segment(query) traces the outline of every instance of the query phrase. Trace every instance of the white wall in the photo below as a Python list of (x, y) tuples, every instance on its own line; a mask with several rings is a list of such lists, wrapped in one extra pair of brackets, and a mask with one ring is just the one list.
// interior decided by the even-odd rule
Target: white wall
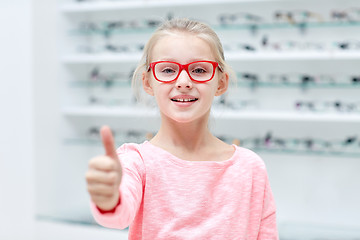
[(31, 6), (32, 0), (0, 0), (0, 71), (1, 75), (0, 96), (0, 126), (1, 130), (0, 139), (0, 239), (28, 239), (32, 236), (34, 204), (33, 177), (33, 129), (32, 110), (33, 106), (32, 101), (32, 61), (32, 38), (31, 29), (32, 25), (31, 16)]

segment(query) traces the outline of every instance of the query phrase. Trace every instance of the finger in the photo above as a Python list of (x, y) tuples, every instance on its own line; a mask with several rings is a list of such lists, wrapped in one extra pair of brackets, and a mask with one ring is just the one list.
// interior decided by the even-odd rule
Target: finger
[(111, 158), (115, 160), (118, 160), (118, 158), (115, 147), (114, 143), (114, 139), (110, 128), (107, 126), (103, 126), (100, 131), (101, 136), (103, 145), (105, 150), (105, 154)]
[(88, 184), (96, 184), (100, 183), (102, 184), (113, 185), (118, 181), (118, 177), (114, 171), (107, 172), (95, 170), (91, 170), (87, 172), (85, 177)]
[(107, 171), (105, 172), (113, 171), (115, 170), (116, 172), (119, 168), (119, 163), (118, 161), (114, 161), (113, 158), (103, 155), (105, 156), (100, 156), (93, 158), (89, 161), (89, 166), (88, 164), (89, 170), (90, 170)]
[(96, 195), (110, 198), (114, 196), (114, 194), (116, 191), (115, 186), (112, 186), (104, 184), (90, 184), (92, 185), (88, 185), (87, 188), (88, 192), (92, 195)]
[(102, 202), (106, 202), (110, 200), (108, 199), (111, 199), (111, 197), (97, 194), (91, 194), (90, 196), (93, 202), (98, 203)]
[[(92, 200), (100, 209), (105, 210), (109, 210), (114, 208), (119, 200), (119, 197), (115, 195), (111, 196), (107, 196), (101, 195), (93, 194), (91, 195), (90, 195)], [(106, 204), (106, 206), (103, 205)]]

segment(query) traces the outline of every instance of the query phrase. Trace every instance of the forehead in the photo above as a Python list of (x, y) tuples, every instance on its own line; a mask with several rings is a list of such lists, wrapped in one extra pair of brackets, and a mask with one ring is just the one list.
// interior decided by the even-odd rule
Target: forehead
[(176, 34), (164, 36), (157, 41), (154, 46), (151, 53), (151, 61), (167, 60), (171, 61), (175, 61), (183, 64), (187, 63), (191, 61), (202, 60), (215, 60), (213, 52), (209, 44), (204, 40), (192, 34), (184, 33), (176, 33)]

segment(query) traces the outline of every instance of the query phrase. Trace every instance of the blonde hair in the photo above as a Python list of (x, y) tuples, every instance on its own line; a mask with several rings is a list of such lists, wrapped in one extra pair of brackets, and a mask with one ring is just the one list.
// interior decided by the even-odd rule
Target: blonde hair
[(224, 53), (222, 45), (220, 40), (217, 34), (208, 25), (198, 21), (192, 20), (185, 18), (179, 19), (174, 19), (166, 21), (154, 32), (145, 46), (143, 54), (141, 59), (138, 65), (133, 74), (132, 81), (132, 87), (134, 91), (135, 97), (139, 100), (143, 99), (140, 92), (142, 81), (142, 74), (148, 70), (150, 63), (152, 50), (159, 39), (163, 37), (173, 35), (177, 33), (187, 33), (192, 34), (207, 42), (210, 46), (213, 51), (215, 57), (215, 61), (219, 63), (219, 68), (224, 72), (228, 73), (231, 79), (236, 77), (233, 71), (229, 65), (225, 61)]

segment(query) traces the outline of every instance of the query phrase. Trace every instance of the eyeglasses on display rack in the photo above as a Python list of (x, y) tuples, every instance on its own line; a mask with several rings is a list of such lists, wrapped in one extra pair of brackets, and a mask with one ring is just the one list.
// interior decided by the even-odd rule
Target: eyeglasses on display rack
[(197, 61), (189, 63), (184, 65), (176, 62), (168, 61), (159, 61), (155, 62), (151, 62), (148, 71), (152, 70), (155, 79), (160, 82), (166, 83), (170, 83), (177, 80), (182, 70), (185, 70), (192, 81), (202, 83), (209, 81), (214, 77), (216, 68), (219, 67), (219, 63), (212, 61)]
[(104, 47), (105, 50), (112, 52), (119, 53), (130, 52), (129, 47), (125, 45), (117, 45), (117, 46), (113, 44), (106, 44)]
[(77, 51), (81, 53), (91, 54), (104, 53), (111, 52), (109, 53), (124, 54), (140, 53), (143, 51), (145, 44), (141, 43), (121, 44), (122, 45), (118, 44), (117, 45), (109, 43), (104, 43), (96, 46), (94, 45), (81, 45), (77, 47)]
[(327, 75), (320, 75), (300, 74), (293, 74), (287, 73), (289, 74), (269, 74), (268, 77), (268, 81), (272, 83), (281, 83), (284, 85), (296, 85), (302, 88), (308, 87), (310, 85), (314, 86), (312, 85), (319, 84), (319, 85), (326, 84), (333, 84), (335, 79), (331, 76)]
[[(139, 130), (132, 129), (122, 130), (117, 130), (111, 129), (112, 133), (117, 143), (121, 144), (125, 142), (133, 142), (140, 143), (146, 140), (151, 140), (155, 133), (151, 131)], [(96, 126), (91, 126), (84, 131), (81, 135), (73, 137), (69, 137), (64, 139), (64, 143), (68, 145), (101, 145), (100, 127)]]
[(254, 52), (258, 50), (260, 50), (252, 44), (246, 43), (242, 43), (236, 42), (232, 43), (224, 42), (223, 45), (224, 50), (227, 51), (231, 52), (234, 51)]
[(240, 12), (236, 12), (238, 13), (228, 13), (220, 14), (218, 17), (218, 19), (221, 25), (231, 25), (235, 24), (254, 23), (258, 23), (262, 21), (263, 20), (262, 17), (259, 16), (252, 13)]
[(129, 87), (131, 86), (131, 82), (132, 76), (134, 70), (131, 70), (131, 71), (127, 73), (123, 72), (103, 72), (101, 71), (99, 66), (96, 66), (91, 69), (91, 71), (87, 74), (88, 78), (84, 80), (72, 81), (70, 81), (70, 86), (73, 87), (102, 87), (106, 88), (119, 87)]
[(276, 10), (273, 15), (274, 22), (277, 23), (285, 23), (290, 24), (296, 26), (300, 29), (301, 33), (304, 33), (307, 27), (307, 24), (310, 23), (316, 22), (317, 23), (323, 22), (323, 17), (319, 14), (315, 12), (307, 10)]
[(359, 113), (360, 111), (360, 102), (347, 102), (338, 100), (332, 101), (306, 101), (302, 100), (304, 101), (296, 101), (294, 105), (296, 110), (305, 110), (318, 112), (329, 111), (334, 110), (338, 112)]
[(118, 20), (97, 22), (91, 21), (84, 21), (79, 23), (76, 29), (71, 31), (72, 33), (83, 34), (90, 34), (88, 35), (96, 34), (100, 35), (108, 39), (112, 34), (116, 33), (120, 33), (130, 31), (135, 31), (144, 30), (148, 29), (151, 30), (159, 26), (165, 19), (170, 19), (174, 18), (173, 13), (169, 12), (164, 16), (155, 17), (143, 19), (136, 19), (122, 20), (124, 19)]
[[(112, 133), (115, 139), (121, 142), (135, 142), (139, 143), (144, 141), (146, 140), (150, 140), (154, 135), (154, 133), (150, 131), (137, 130), (133, 129), (121, 130), (116, 130), (112, 129)], [(85, 137), (84, 141), (87, 142), (89, 141), (95, 143), (100, 143), (101, 140), (100, 135), (100, 127), (96, 126), (93, 126), (88, 128), (87, 132), (85, 133)]]
[(360, 41), (358, 40), (345, 40), (343, 41), (336, 42), (334, 43), (335, 47), (336, 47), (341, 50), (360, 50)]
[(111, 98), (93, 95), (90, 95), (88, 98), (88, 103), (93, 106), (103, 106), (107, 107), (118, 106), (129, 106), (134, 105), (135, 107), (136, 101), (136, 100), (134, 96), (133, 95), (130, 99), (127, 96), (122, 98), (121, 97), (115, 98), (116, 97), (111, 97)]
[(339, 23), (351, 26), (357, 26), (360, 21), (360, 8), (356, 7), (351, 7), (347, 9), (339, 9), (329, 10), (328, 13), (320, 13), (305, 9), (289, 9), (275, 10), (272, 14), (272, 18), (266, 19), (266, 18), (250, 12), (236, 13), (221, 13), (218, 17), (219, 26), (225, 29), (230, 27), (229, 26), (240, 29), (249, 29), (252, 33), (256, 33), (260, 29), (271, 29), (291, 27), (295, 27), (299, 29), (301, 33), (305, 33), (306, 29), (312, 27), (335, 27), (339, 26)]
[(100, 68), (98, 67), (94, 67), (91, 71), (89, 75), (89, 78), (92, 83), (101, 83), (106, 87), (111, 87), (115, 85), (115, 84), (121, 86), (130, 86), (131, 84), (131, 80), (133, 72), (132, 70), (128, 73), (115, 72), (111, 73), (101, 73)]
[(215, 102), (214, 103), (214, 108), (219, 107), (224, 107), (228, 109), (235, 110), (247, 110), (258, 109), (259, 107), (259, 101), (252, 99), (228, 99), (230, 98), (226, 95), (224, 94), (219, 97), (219, 101)]
[(348, 22), (352, 23), (360, 21), (360, 8), (356, 8), (352, 7), (353, 8), (350, 8), (342, 10), (333, 10), (330, 12), (330, 16), (333, 21)]
[[(335, 51), (342, 51), (346, 50), (351, 51), (360, 51), (360, 41), (356, 39), (352, 39), (325, 41), (304, 41), (300, 39), (292, 40), (293, 39), (272, 40), (272, 42), (267, 34), (261, 37), (258, 42), (254, 41), (250, 42), (223, 42), (224, 50), (229, 52), (233, 51), (256, 52), (273, 50), (277, 52), (284, 51), (311, 51), (322, 52), (326, 51), (330, 52)], [(122, 23), (116, 22), (112, 22), (105, 24), (105, 27), (100, 27), (96, 24), (92, 22), (82, 22), (79, 32), (101, 33), (104, 37), (103, 42), (96, 45), (86, 45), (78, 46), (77, 51), (87, 53), (112, 52), (113, 53), (125, 53), (142, 52), (144, 48), (145, 43), (138, 43), (116, 44), (109, 42), (109, 37), (114, 30), (124, 28)], [(131, 26), (126, 27), (131, 29)]]
[(337, 156), (339, 155), (352, 157), (356, 157), (360, 156), (360, 141), (358, 135), (345, 136), (344, 138), (328, 140), (312, 137), (299, 138), (277, 137), (270, 130), (262, 136), (258, 136), (242, 138), (227, 136), (217, 136), (225, 142), (231, 143), (254, 150), (261, 152), (263, 151), (267, 152), (291, 154), (296, 154), (300, 153), (307, 154), (332, 155)]
[[(257, 74), (251, 73), (238, 73), (237, 75), (242, 84), (244, 80), (250, 88), (263, 87), (298, 87), (302, 89), (307, 87), (311, 84), (320, 84), (324, 82), (317, 82), (315, 77), (307, 74), (298, 74), (294, 75), (288, 74), (268, 74), (265, 80), (261, 80)], [(332, 79), (328, 79), (331, 80), (327, 83), (332, 83)]]
[(341, 50), (339, 51), (346, 50), (360, 50), (360, 41), (356, 39), (344, 40), (333, 41), (325, 42), (304, 41), (286, 40), (271, 42), (268, 36), (264, 35), (261, 40), (260, 46), (261, 46), (263, 50), (267, 50), (286, 51), (326, 51)]
[(298, 24), (310, 22), (322, 22), (323, 18), (321, 14), (312, 11), (306, 10), (276, 10), (273, 14), (273, 18), (275, 22), (284, 22), (292, 24)]
[(326, 87), (324, 88), (331, 87), (329, 88), (338, 87), (347, 87), (351, 88), (355, 86), (360, 86), (360, 85), (356, 84), (359, 82), (357, 76), (349, 76), (341, 74), (320, 74), (298, 73), (286, 73), (284, 74), (280, 73), (268, 74), (267, 81), (272, 83), (280, 84), (286, 86), (298, 86), (302, 88), (306, 88), (313, 87), (315, 88), (320, 87)]
[(120, 30), (132, 29), (149, 28), (153, 28), (161, 24), (160, 20), (157, 21), (152, 19), (150, 20), (146, 20), (142, 21), (138, 20), (122, 20), (103, 22), (94, 22), (88, 21), (84, 22), (80, 22), (76, 31), (75, 32), (86, 34), (99, 34), (105, 37), (108, 37), (113, 33)]
[(360, 84), (360, 76), (352, 76), (351, 78), (351, 82), (355, 85), (356, 84)]
[(285, 51), (319, 51), (330, 50), (326, 43), (322, 42), (297, 41), (293, 40), (284, 40), (280, 41), (270, 42), (268, 35), (264, 35), (261, 40), (261, 44), (262, 50), (266, 50)]
[(260, 77), (258, 74), (250, 72), (238, 72), (237, 74), (239, 86), (247, 86), (251, 88), (264, 87), (297, 87), (301, 89), (316, 88), (351, 88), (359, 86), (360, 88), (360, 76), (352, 75), (354, 76), (347, 76), (342, 74), (338, 75), (333, 74), (318, 74), (296, 73), (268, 73), (267, 75)]
[(230, 26), (234, 26), (241, 27), (239, 26), (245, 27), (250, 29), (252, 33), (256, 32), (258, 28), (258, 25), (262, 23), (263, 22), (263, 18), (257, 15), (250, 13), (242, 12), (239, 12), (235, 13), (227, 13), (221, 14), (218, 16), (218, 20), (220, 24), (220, 26), (225, 28)]
[(114, 78), (121, 79), (128, 79), (128, 80), (132, 78), (133, 70), (127, 73), (117, 72), (105, 72), (105, 73), (101, 71), (99, 66), (94, 66), (96, 67), (93, 67), (88, 75), (90, 80), (93, 81), (103, 81), (104, 79), (111, 78), (116, 79)]
[(360, 51), (360, 40), (346, 40), (330, 41), (326, 42), (322, 41), (313, 41), (291, 40), (284, 40), (270, 41), (268, 36), (264, 35), (258, 42), (247, 43), (241, 42), (224, 42), (223, 45), (225, 51), (232, 52), (245, 52), (249, 53), (256, 52), (268, 51), (281, 52), (291, 52), (289, 51), (298, 52), (308, 51), (311, 52), (321, 52), (328, 51), (326, 52), (341, 51)]

